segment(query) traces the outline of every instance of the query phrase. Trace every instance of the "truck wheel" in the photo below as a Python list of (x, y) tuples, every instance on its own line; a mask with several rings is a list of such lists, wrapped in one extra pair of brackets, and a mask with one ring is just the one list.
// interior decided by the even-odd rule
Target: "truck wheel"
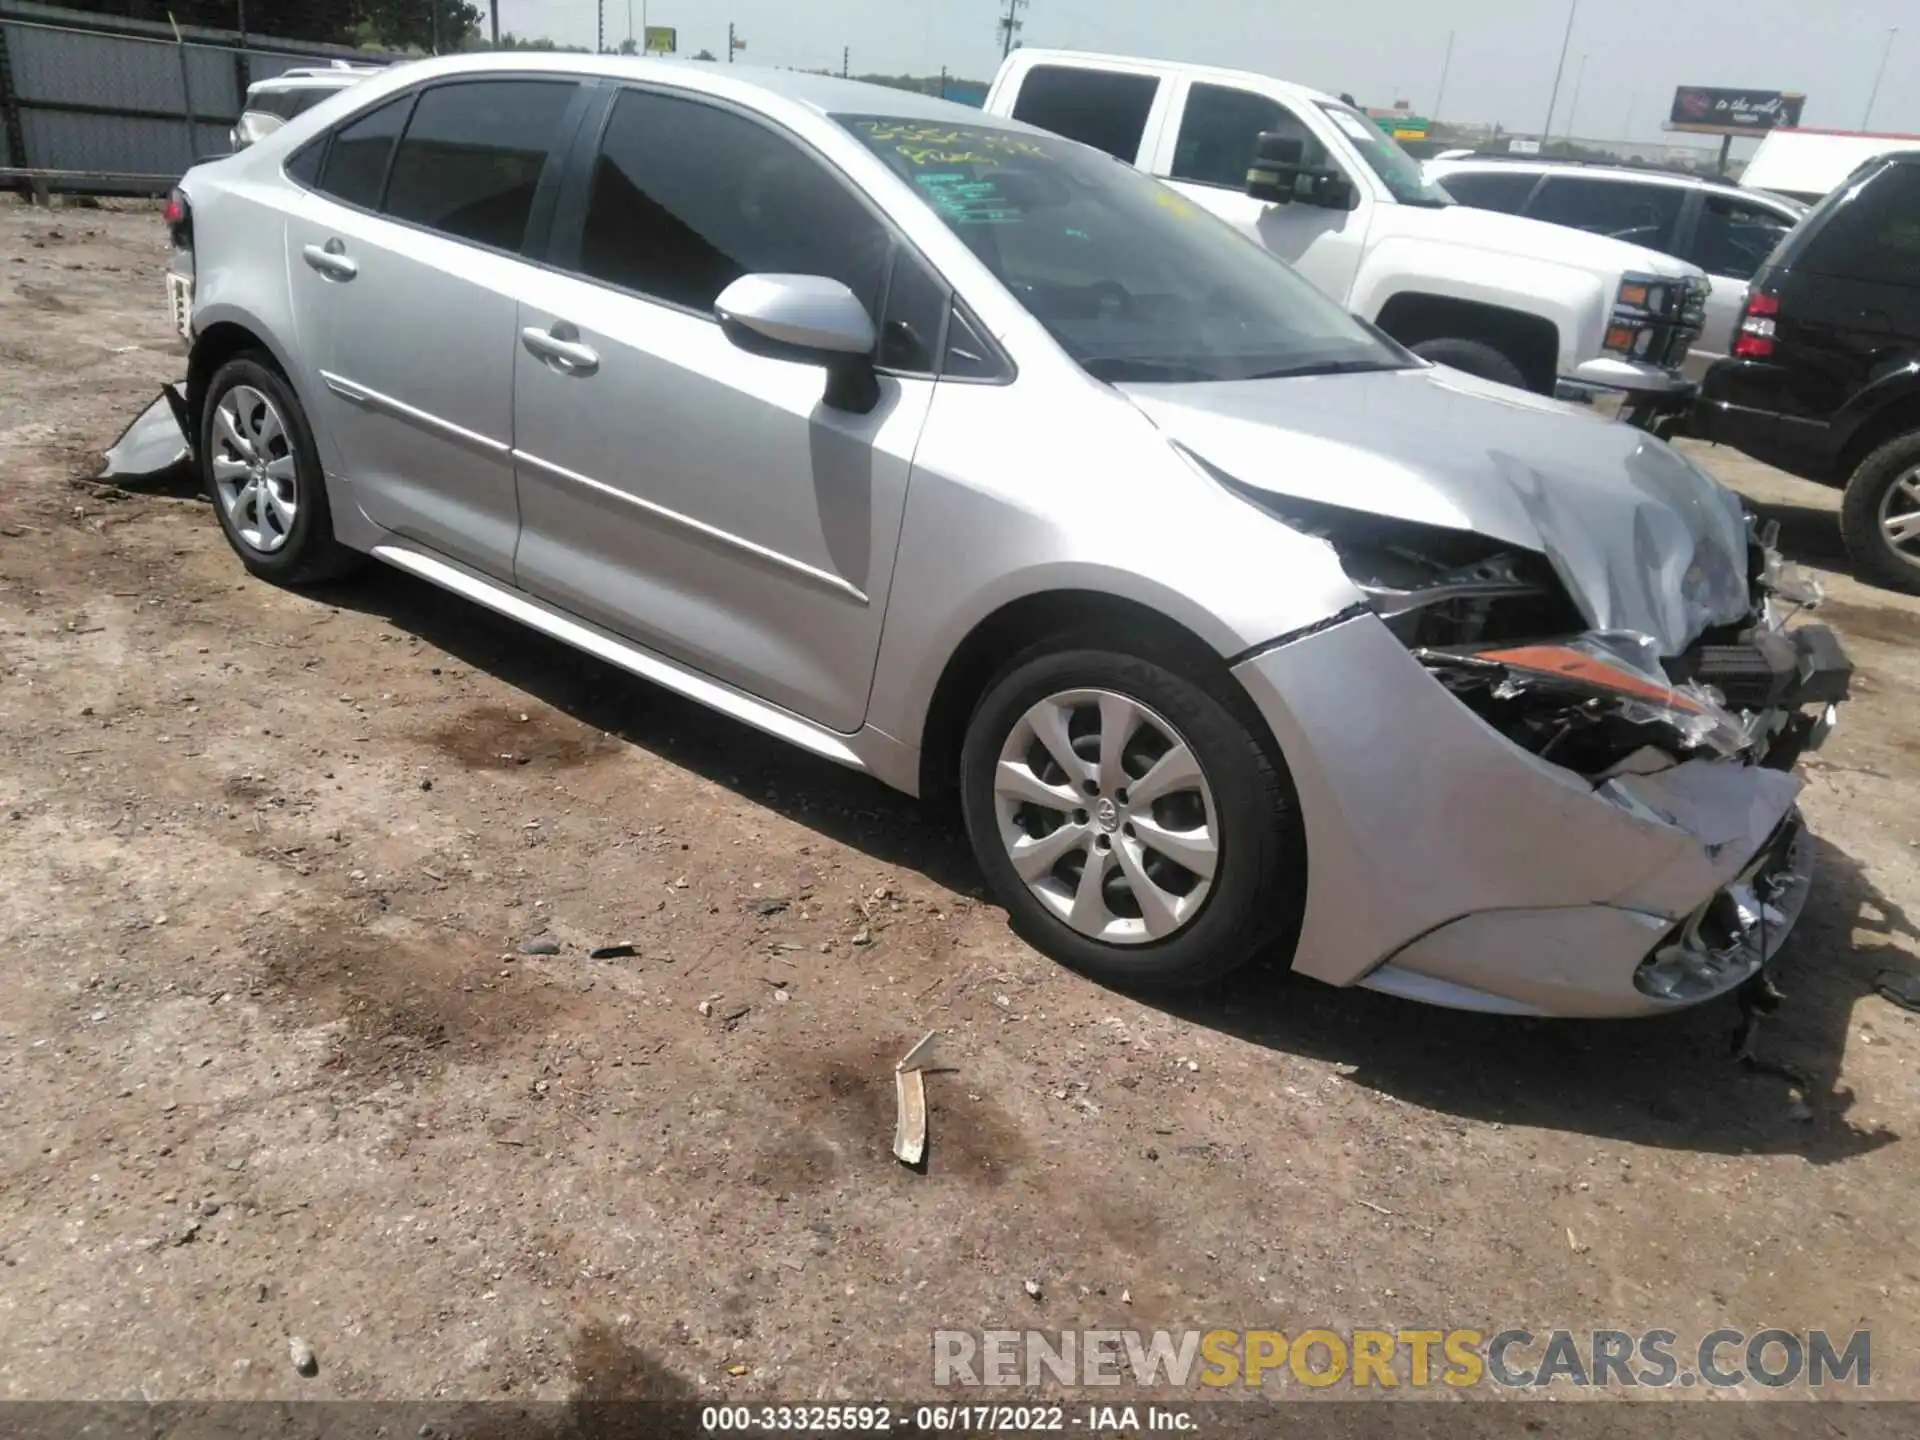
[(1907, 593), (1920, 593), (1920, 430), (1896, 437), (1874, 450), (1858, 465), (1847, 482), (1841, 510), (1841, 528), (1846, 547), (1859, 572), (1859, 578)]
[(1458, 338), (1435, 338), (1410, 346), (1413, 353), (1436, 364), (1445, 365), (1479, 377), (1521, 389), (1529, 389), (1523, 372), (1518, 365), (1496, 347), (1484, 342)]
[(983, 696), (969, 724), (962, 757), (961, 796), (968, 832), (983, 872), (1017, 932), (1043, 952), (1103, 983), (1140, 990), (1196, 986), (1236, 968), (1272, 941), (1291, 947), (1300, 923), (1307, 860), (1294, 787), (1232, 711), (1193, 680), (1149, 660), (1063, 639), (1014, 659)]

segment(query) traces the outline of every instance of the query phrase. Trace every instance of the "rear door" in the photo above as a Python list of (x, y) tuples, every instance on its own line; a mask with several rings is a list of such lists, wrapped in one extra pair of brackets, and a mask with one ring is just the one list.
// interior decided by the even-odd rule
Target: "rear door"
[[(635, 88), (620, 90), (591, 164), (576, 167), (562, 200), (550, 260), (522, 292), (515, 359), (516, 450), (523, 529), (514, 573), (521, 587), (716, 678), (844, 733), (858, 729), (865, 714), (914, 452), (934, 389), (933, 366), (948, 300), (945, 289), (844, 177), (792, 134), (755, 115), (688, 94)], [(747, 273), (804, 273), (842, 280), (866, 303), (880, 330), (881, 400), (867, 415), (827, 407), (822, 367), (752, 355), (730, 344), (714, 316), (714, 299)]]
[(1016, 119), (1097, 148), (1128, 164), (1146, 168), (1156, 139), (1163, 82), (1155, 74), (1089, 66), (1043, 63), (1032, 66), (1020, 77), (1010, 114)]
[[(572, 79), (490, 78), (438, 84), (397, 98), (340, 127), (320, 151), (310, 188), (288, 218), (287, 267), (301, 347), (318, 372), (316, 426), (329, 470), (350, 482), (355, 502), (375, 523), (500, 578), (509, 578), (520, 521), (512, 465), (512, 394), (519, 288), (531, 269), (521, 257), (540, 201), (550, 211), (561, 147), (582, 91)], [(304, 151), (289, 168), (298, 179), (315, 158)]]

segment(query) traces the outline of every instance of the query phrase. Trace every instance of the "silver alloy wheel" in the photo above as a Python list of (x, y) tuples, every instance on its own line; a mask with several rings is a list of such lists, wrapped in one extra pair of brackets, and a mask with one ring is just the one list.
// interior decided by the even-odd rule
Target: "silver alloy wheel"
[(212, 472), (218, 496), (235, 533), (252, 549), (267, 555), (278, 551), (287, 543), (298, 514), (301, 478), (288, 429), (270, 397), (250, 386), (239, 385), (226, 392), (216, 407), (213, 430)]
[(1916, 466), (1895, 480), (1881, 498), (1879, 519), (1882, 535), (1896, 556), (1909, 565), (1920, 569), (1920, 466)]
[(999, 833), (1015, 871), (1050, 912), (1084, 936), (1119, 946), (1168, 939), (1195, 919), (1209, 895), (1219, 859), (1217, 810), (1205, 774), (1187, 741), (1163, 717), (1137, 700), (1105, 689), (1076, 689), (1047, 696), (1020, 716), (1003, 745), (993, 781)]

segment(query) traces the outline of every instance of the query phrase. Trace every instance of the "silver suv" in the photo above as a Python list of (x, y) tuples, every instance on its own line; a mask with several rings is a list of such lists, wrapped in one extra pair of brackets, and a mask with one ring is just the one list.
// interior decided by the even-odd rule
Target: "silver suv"
[(1454, 1005), (1521, 1013), (1640, 1014), (1708, 998), (1753, 978), (1800, 911), (1812, 856), (1795, 807), (1794, 759), (1830, 729), (1848, 666), (1824, 627), (1781, 630), (1769, 593), (1793, 588), (1731, 495), (1661, 441), (1414, 358), (1159, 182), (1075, 142), (934, 100), (810, 75), (523, 53), (428, 62), (360, 84), (352, 108), (302, 117), (246, 152), (190, 171), (172, 209), (191, 340), (187, 411), (218, 522), (249, 571), (289, 585), (342, 575), (368, 555), (810, 751), (915, 794), (956, 789), (981, 868), (1019, 931), (1047, 953), (1115, 984), (1193, 984), (1272, 946), (1304, 974)]
[(1498, 156), (1469, 156), (1429, 160), (1423, 171), (1462, 204), (1550, 222), (1626, 241), (1693, 263), (1706, 272), (1711, 286), (1704, 325), (1690, 350), (1683, 372), (1697, 381), (1714, 360), (1728, 353), (1750, 279), (1778, 243), (1806, 213), (1807, 207), (1796, 200), (1668, 171)]

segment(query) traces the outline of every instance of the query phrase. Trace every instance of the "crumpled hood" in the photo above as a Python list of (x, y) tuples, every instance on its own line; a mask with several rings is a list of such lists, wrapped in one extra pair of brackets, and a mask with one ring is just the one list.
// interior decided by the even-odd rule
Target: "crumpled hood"
[(1593, 630), (1649, 635), (1663, 656), (1679, 655), (1707, 626), (1742, 621), (1750, 612), (1747, 529), (1740, 500), (1667, 444), (1640, 431), (1446, 368), (1234, 382), (1119, 386), (1171, 439), (1247, 488), (1477, 534), (1546, 556)]

